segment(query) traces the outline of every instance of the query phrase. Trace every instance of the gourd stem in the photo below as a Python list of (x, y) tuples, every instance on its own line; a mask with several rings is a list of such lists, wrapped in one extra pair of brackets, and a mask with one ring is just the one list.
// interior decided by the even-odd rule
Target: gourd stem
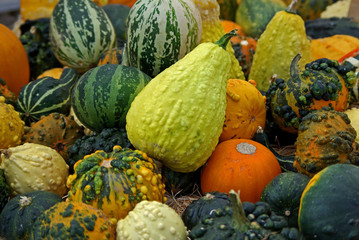
[(232, 37), (238, 35), (237, 30), (238, 29), (233, 29), (231, 32), (227, 33), (224, 35), (217, 41), (214, 43), (216, 44), (223, 48), (225, 51), (226, 49), (226, 47), (228, 43)]
[(290, 13), (296, 14), (296, 7), (298, 0), (292, 0), (288, 7), (287, 7), (286, 11)]
[(298, 53), (293, 59), (290, 66), (290, 76), (293, 77), (298, 74), (300, 73), (299, 64), (298, 66), (299, 61), (301, 58), (301, 54)]
[(244, 211), (242, 203), (239, 196), (239, 191), (238, 194), (232, 189), (229, 193), (229, 197), (232, 205), (233, 213), (233, 220), (235, 225), (240, 232), (244, 232), (250, 228), (250, 222), (246, 216)]
[(37, 42), (44, 42), (45, 40), (44, 36), (43, 35), (41, 30), (35, 26), (32, 26), (30, 29), (30, 33), (34, 35), (34, 41)]

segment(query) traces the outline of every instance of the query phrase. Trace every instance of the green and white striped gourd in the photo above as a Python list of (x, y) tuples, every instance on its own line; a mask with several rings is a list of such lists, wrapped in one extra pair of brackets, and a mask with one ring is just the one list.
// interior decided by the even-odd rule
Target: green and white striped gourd
[(20, 114), (21, 118), (28, 123), (38, 121), (42, 115), (48, 116), (51, 113), (56, 112), (66, 114), (68, 114), (71, 106), (70, 97), (72, 89), (76, 82), (79, 76), (76, 70), (71, 68), (65, 68), (59, 80), (51, 77), (44, 77), (31, 82), (24, 86), (20, 91), (17, 101), (16, 109)]
[(96, 66), (100, 56), (105, 51), (111, 49), (116, 46), (116, 36), (114, 28), (104, 10), (91, 0), (60, 0), (54, 9), (50, 21), (50, 33), (51, 47), (56, 57), (64, 65), (74, 68), (80, 72), (84, 72), (92, 67)]
[(165, 1), (159, 0), (138, 0), (133, 6), (130, 11), (127, 20), (127, 45), (126, 49), (128, 65), (138, 68), (151, 77), (155, 77), (159, 73), (173, 64), (182, 58), (199, 44), (201, 38), (202, 28), (202, 20), (199, 12), (191, 0), (169, 0)]

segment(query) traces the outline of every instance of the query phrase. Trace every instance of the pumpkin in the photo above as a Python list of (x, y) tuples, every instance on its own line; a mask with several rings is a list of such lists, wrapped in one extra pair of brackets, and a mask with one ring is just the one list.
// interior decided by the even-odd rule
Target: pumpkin
[(293, 59), (290, 69), (290, 78), (286, 81), (282, 79), (276, 79), (271, 85), (266, 94), (267, 98), (267, 103), (273, 116), (275, 123), (284, 131), (292, 133), (297, 133), (299, 125), (303, 117), (312, 110), (318, 110), (324, 107), (330, 107), (337, 111), (345, 111), (349, 106), (350, 90), (354, 85), (356, 81), (356, 77), (353, 71), (356, 68), (351, 65), (339, 65), (336, 60), (330, 60), (325, 58), (316, 60), (305, 65), (305, 70), (299, 71), (297, 64), (299, 55)]
[(149, 0), (138, 0), (131, 9), (127, 18), (127, 41), (126, 50), (128, 65), (139, 69), (151, 77), (155, 76), (182, 58), (199, 44), (201, 38), (202, 26), (200, 14), (191, 0), (184, 0), (180, 1), (172, 0), (165, 1), (157, 0), (147, 1)]
[(71, 103), (75, 114), (80, 122), (92, 131), (100, 132), (103, 128), (125, 127), (126, 123), (126, 115), (130, 107), (131, 103), (140, 91), (150, 82), (151, 78), (137, 68), (116, 64), (105, 64), (91, 69), (81, 76), (74, 87), (72, 94)]
[(345, 113), (323, 108), (323, 109), (314, 111), (306, 115), (300, 125), (298, 131), (298, 135), (296, 143), (296, 149), (294, 166), (299, 172), (311, 177), (318, 172), (332, 164), (341, 163), (350, 163), (359, 165), (359, 144), (355, 142), (357, 134), (354, 128), (350, 124), (350, 120)]
[(188, 235), (187, 230), (181, 218), (174, 209), (163, 203), (153, 201), (143, 200), (137, 204), (133, 210), (123, 219), (120, 219), (117, 224), (116, 233), (117, 239), (163, 239), (182, 240), (186, 240)]
[(65, 68), (59, 80), (52, 77), (46, 77), (38, 79), (27, 84), (22, 88), (18, 97), (16, 110), (19, 112), (22, 118), (29, 126), (31, 122), (35, 122), (39, 120), (41, 116), (45, 115), (46, 116), (55, 112), (66, 114), (68, 114), (70, 110), (70, 100), (71, 92), (79, 76), (76, 70), (71, 68)]
[(42, 116), (40, 120), (32, 124), (25, 136), (24, 142), (35, 143), (41, 144), (52, 148), (56, 150), (66, 160), (68, 159), (67, 148), (74, 144), (76, 140), (83, 136), (83, 130), (73, 119), (62, 114), (57, 113), (53, 113), (47, 116)]
[[(7, 203), (9, 201), (10, 195), (10, 188), (6, 181), (4, 174), (4, 170), (2, 169), (0, 169), (0, 213), (1, 213), (4, 207)], [(1, 160), (0, 158), (0, 162), (1, 164)]]
[[(199, 10), (202, 21), (202, 35), (200, 39), (200, 43), (209, 42), (215, 43), (219, 39), (226, 33), (219, 17), (220, 15), (220, 6), (217, 0), (192, 0), (196, 5), (197, 9)], [(231, 58), (231, 67), (230, 71), (229, 78), (236, 79), (245, 79), (241, 66), (235, 56), (233, 48), (231, 44), (227, 44), (225, 49), (229, 54)]]
[(97, 66), (100, 66), (106, 64), (121, 64), (123, 59), (123, 49), (119, 48), (115, 48), (108, 50), (102, 54), (101, 55), (98, 63)]
[(135, 148), (145, 152), (150, 156), (158, 160), (171, 169), (178, 172), (194, 172), (203, 165), (211, 154), (218, 142), (223, 126), (226, 104), (226, 87), (230, 66), (230, 55), (223, 49), (227, 45), (231, 36), (235, 35), (235, 31), (224, 35), (217, 43), (202, 43), (180, 60), (156, 76), (136, 97), (132, 103), (126, 117), (126, 128), (129, 139)]
[(218, 141), (224, 141), (230, 139), (238, 138), (251, 139), (256, 132), (259, 126), (265, 128), (266, 114), (265, 98), (253, 84), (244, 80), (234, 79), (228, 79), (227, 85), (226, 100), (227, 98), (226, 115), (223, 130)]
[(323, 38), (313, 39), (311, 41), (311, 49), (313, 56), (314, 60), (321, 58), (326, 58), (335, 60), (339, 61), (341, 57), (353, 50), (359, 48), (359, 38), (354, 37), (349, 35), (334, 35), (332, 36)]
[(0, 96), (0, 149), (4, 149), (17, 146), (21, 144), (22, 136), (24, 132), (24, 127), (25, 123), (20, 118), (19, 112), (15, 111), (14, 107), (12, 105), (5, 103), (5, 97)]
[(39, 75), (38, 75), (36, 79), (40, 79), (46, 77), (51, 77), (56, 79), (60, 79), (63, 72), (65, 68), (53, 68), (46, 70)]
[(30, 76), (30, 71), (28, 57), (26, 53), (25, 49), (21, 42), (15, 34), (9, 28), (2, 24), (0, 24), (0, 76), (6, 83), (9, 89), (17, 95), (19, 94), (21, 88), (29, 82)]
[(333, 164), (314, 175), (306, 187), (301, 197), (299, 213), (299, 228), (307, 240), (318, 239), (334, 240), (341, 239), (359, 239), (358, 227), (359, 219), (359, 214), (357, 206), (357, 199), (359, 175), (359, 167), (351, 164)]
[(3, 167), (6, 180), (10, 187), (12, 195), (23, 194), (38, 190), (41, 190), (53, 192), (61, 196), (65, 195), (67, 191), (66, 185), (66, 180), (68, 176), (68, 166), (65, 161), (61, 156), (61, 155), (51, 148), (43, 145), (32, 143), (26, 143), (21, 145), (2, 150), (1, 155), (2, 162), (1, 163), (1, 169)]
[(285, 218), (288, 222), (288, 226), (293, 227), (298, 227), (298, 216), (300, 201), (302, 194), (310, 179), (309, 177), (303, 174), (291, 172), (283, 172), (274, 178), (266, 185), (261, 194), (260, 200), (268, 203), (272, 211), (274, 211), (277, 215), (286, 217)]
[(95, 208), (84, 203), (79, 202), (65, 201), (56, 204), (47, 210), (37, 218), (33, 225), (29, 240), (42, 239), (52, 239), (56, 240), (77, 239), (115, 240), (115, 223), (106, 216), (103, 211)]
[(249, 79), (254, 79), (257, 84), (257, 88), (262, 91), (267, 91), (270, 86), (270, 79), (274, 76), (287, 80), (290, 76), (290, 67), (292, 60), (297, 54), (301, 54), (302, 57), (298, 63), (300, 70), (303, 70), (306, 64), (312, 61), (312, 55), (310, 47), (310, 43), (306, 35), (304, 23), (301, 17), (294, 13), (294, 10), (291, 4), (287, 9), (277, 12), (268, 24), (266, 28), (259, 38), (257, 44), (256, 51), (253, 58)]
[(57, 203), (61, 202), (62, 198), (58, 195), (54, 193), (46, 191), (34, 191), (24, 194), (18, 195), (13, 198), (8, 202), (3, 210), (0, 215), (0, 235), (7, 239), (20, 240), (25, 239), (29, 239), (30, 232), (33, 224), (38, 216)]
[(203, 167), (201, 173), (201, 191), (204, 193), (212, 191), (216, 191), (228, 193), (232, 189), (241, 191), (241, 199), (244, 201), (255, 202), (259, 201), (261, 193), (265, 186), (276, 176), (281, 173), (281, 168), (276, 158), (272, 152), (260, 143), (247, 139), (231, 139), (219, 143), (206, 163)]
[(68, 178), (67, 185), (70, 190), (68, 194), (69, 201), (83, 202), (93, 206), (104, 211), (107, 216), (111, 218), (121, 219), (127, 216), (128, 212), (132, 210), (136, 204), (143, 200), (166, 202), (164, 195), (165, 191), (161, 175), (157, 173), (157, 168), (152, 159), (142, 152), (138, 150), (124, 149), (118, 145), (113, 147), (113, 151), (109, 153), (99, 150), (92, 154), (85, 157), (77, 162), (74, 167), (75, 173)]
[(10, 104), (14, 106), (16, 105), (17, 96), (11, 91), (9, 90), (8, 86), (7, 86), (5, 81), (1, 78), (0, 79), (0, 96), (6, 97), (5, 98), (5, 103)]
[(114, 47), (116, 43), (116, 34), (112, 24), (103, 9), (93, 2), (89, 0), (60, 0), (53, 11), (50, 20), (50, 33), (51, 47), (58, 60), (65, 66), (71, 67), (82, 73), (97, 65), (100, 55), (105, 51)]

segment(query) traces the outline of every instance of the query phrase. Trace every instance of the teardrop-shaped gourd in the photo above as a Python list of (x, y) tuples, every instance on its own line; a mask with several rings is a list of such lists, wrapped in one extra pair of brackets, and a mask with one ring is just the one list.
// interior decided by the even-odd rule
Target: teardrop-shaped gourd
[(306, 63), (311, 62), (312, 58), (310, 43), (306, 35), (304, 22), (302, 18), (293, 12), (292, 5), (291, 5), (285, 10), (277, 12), (268, 24), (265, 30), (259, 38), (257, 44), (256, 51), (254, 55), (249, 78), (255, 80), (257, 83), (257, 88), (262, 91), (267, 91), (270, 85), (270, 80), (273, 75), (276, 74), (278, 78), (288, 79), (290, 75), (290, 65), (293, 59), (297, 54), (301, 54), (302, 57), (299, 62), (300, 71), (304, 69)]
[(224, 49), (230, 38), (236, 32), (231, 32), (223, 36), (216, 44), (208, 42), (200, 44), (183, 58), (162, 72), (149, 82), (137, 96), (132, 103), (126, 118), (126, 127), (129, 140), (138, 149), (146, 153), (151, 157), (158, 160), (171, 169), (180, 172), (191, 172), (196, 170), (205, 163), (217, 144), (222, 130), (225, 116), (226, 100), (226, 88), (230, 67), (230, 56)]

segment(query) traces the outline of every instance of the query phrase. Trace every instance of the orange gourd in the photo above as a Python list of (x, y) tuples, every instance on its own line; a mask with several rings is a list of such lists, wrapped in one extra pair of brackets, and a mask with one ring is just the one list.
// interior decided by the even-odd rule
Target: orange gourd
[(255, 86), (255, 81), (248, 82), (244, 80), (234, 79), (229, 79), (227, 83), (227, 90), (226, 95), (227, 103), (225, 120), (223, 130), (220, 136), (220, 141), (224, 141), (229, 139), (240, 138), (251, 139), (260, 125), (264, 130), (266, 118), (266, 108), (265, 103), (266, 99)]
[(202, 169), (200, 182), (201, 188), (203, 193), (214, 191), (229, 193), (231, 189), (236, 191), (240, 190), (241, 201), (255, 202), (259, 201), (261, 193), (265, 186), (276, 176), (281, 173), (281, 168), (274, 154), (267, 148), (263, 145), (252, 140), (244, 139), (232, 139), (219, 143), (209, 159)]
[(108, 4), (121, 4), (126, 5), (130, 7), (132, 7), (135, 3), (138, 0), (108, 0)]
[(30, 72), (29, 63), (26, 51), (21, 42), (17, 37), (9, 28), (2, 24), (0, 24), (0, 76), (6, 83), (9, 89), (17, 95), (22, 87), (28, 83), (30, 78)]
[(49, 69), (45, 71), (36, 78), (39, 79), (45, 77), (51, 77), (56, 79), (60, 79), (61, 75), (62, 75), (64, 68), (51, 68), (53, 69)]

